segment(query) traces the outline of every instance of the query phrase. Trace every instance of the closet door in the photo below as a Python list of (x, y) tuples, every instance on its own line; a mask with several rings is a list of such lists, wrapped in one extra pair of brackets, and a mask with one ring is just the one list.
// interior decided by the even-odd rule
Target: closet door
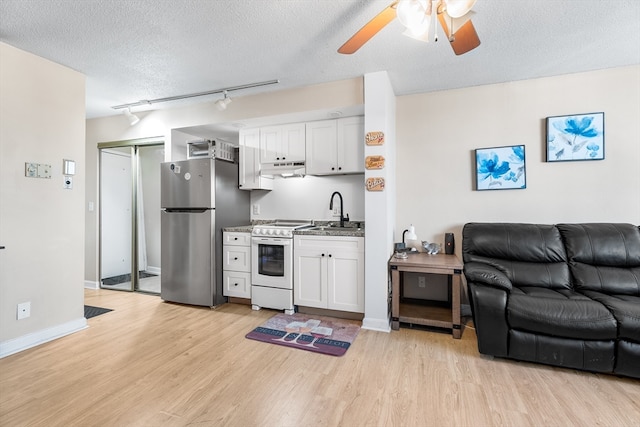
[(160, 249), (160, 165), (164, 160), (164, 143), (138, 145), (131, 143), (124, 146), (100, 147), (100, 287), (108, 289), (130, 291), (141, 291), (156, 294), (160, 293), (161, 256)]
[(100, 279), (102, 288), (133, 291), (132, 270), (132, 245), (133, 215), (132, 210), (133, 188), (132, 162), (134, 158), (133, 147), (121, 147), (100, 150), (100, 256), (101, 272)]

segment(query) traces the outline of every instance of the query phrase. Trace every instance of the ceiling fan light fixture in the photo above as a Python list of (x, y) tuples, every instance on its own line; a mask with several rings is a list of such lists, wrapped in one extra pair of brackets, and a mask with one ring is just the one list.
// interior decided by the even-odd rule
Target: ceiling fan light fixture
[(444, 0), (446, 7), (446, 11), (449, 16), (453, 18), (460, 18), (469, 13), (475, 4), (477, 0)]
[(396, 11), (398, 19), (412, 34), (419, 34), (424, 32), (425, 24), (428, 29), (431, 11), (431, 2), (428, 0), (399, 0)]
[(402, 34), (406, 36), (422, 42), (429, 42), (429, 37), (430, 19), (426, 19), (420, 27), (411, 28), (407, 27)]

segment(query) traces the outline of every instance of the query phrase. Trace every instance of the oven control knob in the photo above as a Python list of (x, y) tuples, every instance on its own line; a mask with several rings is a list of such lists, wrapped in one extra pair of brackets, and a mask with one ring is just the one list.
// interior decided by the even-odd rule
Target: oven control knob
[(253, 231), (255, 235), (260, 235), (261, 233), (261, 229), (257, 228), (253, 230)]
[(277, 229), (275, 231), (274, 229), (274, 233), (275, 235), (279, 235), (281, 234), (281, 230)]
[(268, 229), (266, 234), (271, 234), (269, 235), (273, 234), (274, 230), (270, 229)]

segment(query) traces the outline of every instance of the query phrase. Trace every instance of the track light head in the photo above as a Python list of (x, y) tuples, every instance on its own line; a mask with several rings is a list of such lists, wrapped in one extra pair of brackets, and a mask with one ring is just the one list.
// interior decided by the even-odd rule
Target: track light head
[(124, 110), (124, 114), (127, 118), (129, 120), (130, 126), (132, 126), (136, 124), (140, 121), (139, 117), (138, 117), (132, 113), (131, 114), (130, 108), (126, 108), (128, 109)]
[(218, 109), (218, 110), (222, 111), (226, 109), (228, 105), (232, 102), (232, 100), (228, 95), (227, 91), (226, 90), (222, 93), (224, 93), (224, 98), (216, 101), (215, 104)]

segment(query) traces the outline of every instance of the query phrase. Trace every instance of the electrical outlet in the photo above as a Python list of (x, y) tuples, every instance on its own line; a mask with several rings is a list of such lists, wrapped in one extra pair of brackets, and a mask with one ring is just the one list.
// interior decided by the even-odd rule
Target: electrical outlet
[(21, 303), (17, 305), (17, 320), (25, 319), (26, 318), (30, 317), (30, 302), (24, 302), (26, 303)]
[(253, 215), (260, 215), (260, 205), (258, 204), (253, 204), (252, 209), (253, 207)]
[(426, 280), (425, 276), (419, 276), (418, 279), (418, 287), (421, 288), (425, 288), (426, 286)]

